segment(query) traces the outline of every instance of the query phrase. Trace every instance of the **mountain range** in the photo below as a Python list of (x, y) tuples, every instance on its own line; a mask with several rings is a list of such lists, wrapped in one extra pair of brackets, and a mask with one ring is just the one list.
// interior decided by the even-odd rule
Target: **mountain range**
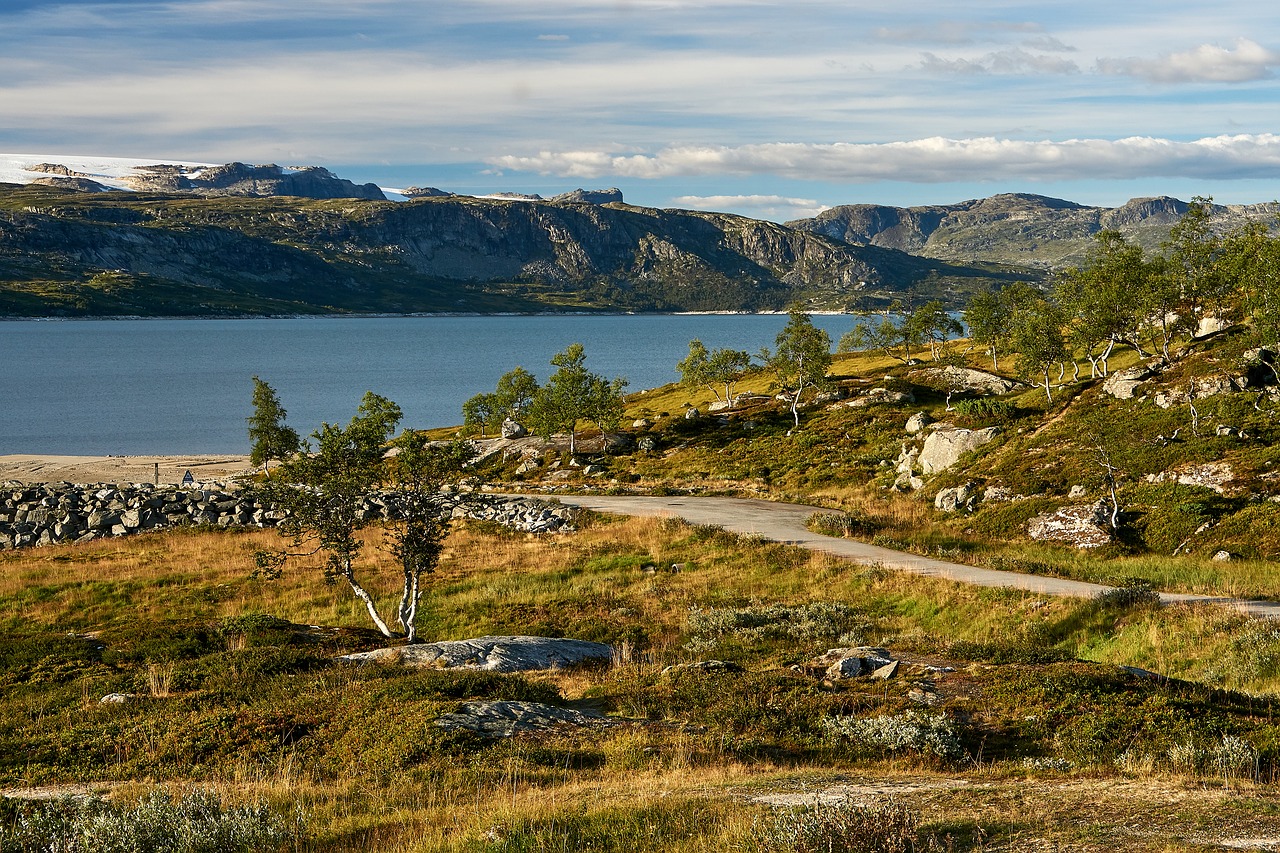
[[(628, 206), (619, 190), (578, 190), (549, 199), (527, 196), (476, 197), (417, 187), (388, 193), (373, 184), (357, 185), (318, 167), (133, 164), (109, 174), (42, 159), (0, 174), (15, 183), (0, 183), (0, 316), (210, 316), (278, 314), (546, 311), (761, 311), (801, 304), (812, 310), (874, 310), (897, 298), (939, 298), (958, 308), (971, 294), (1015, 280), (1043, 281), (1053, 270), (1079, 259), (1098, 229), (1117, 227), (1148, 245), (1157, 245), (1187, 206), (1176, 199), (1142, 199), (1112, 210), (1030, 195), (1000, 195), (955, 205), (905, 208), (851, 204), (784, 225), (730, 214)], [(1226, 223), (1277, 216), (1275, 204), (1215, 208), (1215, 220)]]

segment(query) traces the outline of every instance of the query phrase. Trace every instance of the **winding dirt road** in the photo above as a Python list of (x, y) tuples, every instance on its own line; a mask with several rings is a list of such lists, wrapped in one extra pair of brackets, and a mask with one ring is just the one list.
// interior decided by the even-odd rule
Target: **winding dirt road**
[[(805, 522), (812, 513), (832, 510), (806, 505), (721, 497), (599, 496), (556, 495), (562, 503), (610, 513), (638, 516), (676, 516), (693, 523), (718, 525), (734, 533), (759, 535), (767, 539), (828, 554), (863, 565), (878, 565), (919, 575), (938, 577), (980, 586), (1019, 589), (1043, 595), (1078, 597), (1091, 597), (1110, 588), (1100, 584), (981, 568), (907, 553), (851, 540), (817, 534), (806, 529)], [(1254, 617), (1280, 618), (1280, 602), (1256, 601), (1190, 594), (1161, 593), (1162, 603), (1211, 603), (1232, 608)]]

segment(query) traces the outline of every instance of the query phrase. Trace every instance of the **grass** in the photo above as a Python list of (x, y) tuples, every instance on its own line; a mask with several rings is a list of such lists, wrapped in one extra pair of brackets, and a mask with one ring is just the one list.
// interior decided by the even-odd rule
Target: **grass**
[[(1014, 849), (1032, 842), (1145, 850), (1156, 834), (1132, 834), (1132, 818), (1107, 791), (1131, 778), (1151, 785), (1134, 802), (1149, 802), (1157, 790), (1180, 789), (1181, 808), (1169, 821), (1189, 838), (1208, 825), (1280, 833), (1268, 787), (1254, 787), (1255, 770), (1268, 780), (1280, 756), (1272, 693), (1280, 676), (1280, 636), (1270, 626), (1215, 609), (1037, 598), (853, 566), (819, 555), (672, 520), (600, 518), (577, 534), (536, 537), (476, 527), (457, 529), (427, 594), (424, 636), (452, 638), (494, 633), (544, 633), (603, 640), (629, 650), (613, 667), (530, 674), (419, 672), (396, 666), (334, 667), (330, 655), (378, 645), (348, 595), (301, 568), (272, 583), (249, 580), (251, 549), (273, 533), (171, 532), (84, 546), (61, 546), (0, 554), (0, 783), (8, 787), (78, 782), (115, 783), (112, 802), (124, 805), (158, 787), (177, 793), (204, 786), (232, 805), (263, 801), (279, 816), (306, 814), (304, 850), (455, 851), (594, 849), (675, 850), (770, 849), (759, 833), (780, 815), (752, 797), (877, 782), (872, 801), (901, 803), (920, 849)], [(631, 722), (600, 735), (550, 734), (490, 743), (436, 729), (431, 720), (465, 701), (501, 698), (590, 708)], [(894, 681), (832, 683), (792, 670), (832, 646), (884, 644), (907, 663)], [(1239, 739), (1260, 763), (1220, 779), (1215, 762), (1228, 736)], [(364, 569), (379, 596), (394, 596), (396, 566), (371, 548)], [(942, 721), (946, 751), (912, 746), (914, 715)], [(895, 747), (876, 748), (831, 734), (828, 719), (851, 731), (873, 725)], [(1087, 791), (1109, 805), (1090, 832), (1070, 817)], [(663, 670), (711, 657), (738, 663), (738, 671)], [(1144, 667), (1185, 681), (1153, 681), (1119, 673), (1116, 664)], [(920, 710), (909, 694), (925, 687), (947, 697), (941, 707)], [(137, 695), (124, 705), (98, 703), (110, 691)]]

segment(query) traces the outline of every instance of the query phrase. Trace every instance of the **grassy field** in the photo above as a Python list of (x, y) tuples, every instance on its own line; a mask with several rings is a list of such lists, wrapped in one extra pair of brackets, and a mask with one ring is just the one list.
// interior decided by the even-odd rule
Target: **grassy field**
[[(598, 518), (579, 533), (537, 537), (477, 525), (454, 532), (441, 571), (431, 579), (422, 634), (430, 640), (506, 633), (566, 636), (613, 644), (615, 664), (532, 675), (419, 671), (397, 665), (337, 666), (332, 655), (380, 645), (351, 595), (301, 566), (274, 583), (250, 579), (251, 552), (275, 534), (190, 531), (0, 554), (0, 779), (7, 790), (88, 784), (123, 809), (154, 791), (210, 791), (227, 804), (260, 803), (294, 834), (280, 846), (308, 851), (797, 850), (798, 826), (815, 838), (876, 839), (833, 849), (1082, 850), (1220, 849), (1222, 841), (1280, 837), (1274, 786), (1280, 737), (1273, 694), (1280, 678), (1280, 629), (1211, 608), (1155, 608), (1142, 594), (1091, 601), (1051, 600), (850, 566), (822, 556), (670, 520)], [(602, 732), (572, 730), (493, 741), (441, 730), (433, 721), (468, 700), (529, 700), (604, 713), (619, 723)], [(829, 648), (864, 644), (885, 647), (903, 663), (896, 679), (827, 681), (803, 665)], [(364, 569), (384, 597), (395, 594), (396, 566), (372, 547)], [(824, 792), (879, 808), (800, 809)], [(734, 664), (725, 669), (666, 668), (706, 660)], [(1120, 669), (1123, 664), (1170, 675), (1156, 680)], [(112, 692), (133, 694), (125, 704), (99, 703)]]

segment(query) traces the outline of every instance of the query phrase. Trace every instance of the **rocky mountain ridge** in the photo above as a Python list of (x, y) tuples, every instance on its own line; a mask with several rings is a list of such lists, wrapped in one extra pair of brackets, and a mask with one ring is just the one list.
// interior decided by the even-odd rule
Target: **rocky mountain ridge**
[(857, 246), (770, 222), (711, 212), (655, 209), (577, 199), (529, 201), (448, 195), (426, 196), (408, 202), (284, 197), (198, 197), (168, 193), (86, 193), (45, 186), (0, 186), (0, 315), (172, 314), (580, 310), (776, 310), (798, 300), (814, 308), (874, 307), (909, 289), (958, 301), (967, 293), (1027, 275), (1026, 271), (948, 264), (874, 246)]
[[(1004, 194), (947, 205), (934, 205), (904, 208), (870, 204), (843, 205), (831, 208), (812, 218), (788, 222), (787, 226), (856, 244), (875, 245), (942, 260), (973, 262), (977, 260), (1058, 268), (1080, 263), (1096, 232), (1114, 228), (1148, 249), (1155, 249), (1186, 210), (1189, 203), (1171, 197), (1137, 198), (1117, 208), (1094, 207), (1034, 194)], [(1215, 227), (1227, 230), (1249, 221), (1276, 222), (1280, 205), (1276, 202), (1250, 205), (1213, 205)]]

